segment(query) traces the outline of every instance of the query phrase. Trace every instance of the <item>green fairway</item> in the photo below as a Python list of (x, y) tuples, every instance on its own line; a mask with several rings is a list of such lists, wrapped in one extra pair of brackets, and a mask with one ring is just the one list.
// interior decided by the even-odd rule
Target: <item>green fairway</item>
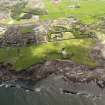
[(1, 48), (0, 51), (0, 61), (4, 61), (14, 63), (16, 67), (18, 71), (19, 70), (23, 68), (25, 68), (33, 64), (39, 63), (44, 61), (45, 60), (63, 59), (61, 54), (60, 53), (61, 49), (64, 47), (65, 47), (68, 53), (73, 53), (73, 56), (68, 58), (69, 59), (70, 59), (76, 62), (81, 64), (85, 64), (91, 66), (96, 66), (96, 63), (89, 57), (90, 47), (90, 46), (94, 44), (95, 42), (89, 39), (73, 39), (75, 40), (70, 40), (58, 42), (52, 43), (52, 42), (47, 44), (43, 44), (35, 46), (32, 46), (28, 47), (20, 48), (20, 52), (18, 54), (18, 48)]
[(73, 5), (77, 5), (69, 0), (63, 0), (58, 4), (57, 5), (53, 3), (52, 4), (52, 0), (44, 0), (46, 8), (48, 9), (48, 15), (44, 16), (41, 17), (41, 18), (46, 20), (47, 19), (52, 19), (61, 18), (73, 16), (77, 18), (86, 23), (92, 23), (97, 21), (100, 17), (105, 16), (105, 1), (103, 0), (80, 0), (80, 8), (69, 8), (73, 6)]

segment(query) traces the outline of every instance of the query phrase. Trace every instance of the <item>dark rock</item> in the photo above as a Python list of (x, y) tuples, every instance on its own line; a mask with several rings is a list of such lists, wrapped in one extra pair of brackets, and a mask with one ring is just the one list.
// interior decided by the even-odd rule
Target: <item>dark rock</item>
[(97, 80), (96, 82), (99, 87), (101, 88), (105, 88), (105, 81), (101, 80)]
[(37, 82), (45, 78), (46, 78), (54, 73), (54, 74), (59, 75), (61, 74), (63, 79), (68, 82), (71, 81), (75, 83), (88, 83), (92, 81), (96, 82), (96, 83), (100, 88), (104, 88), (105, 86), (105, 69), (103, 68), (95, 68), (93, 69), (92, 67), (92, 70), (88, 67), (84, 65), (76, 64), (76, 63), (72, 61), (58, 60), (53, 60), (51, 61), (46, 61), (45, 63), (35, 64), (37, 65), (32, 65), (29, 67), (21, 71), (17, 71), (12, 69), (11, 71), (11, 69), (13, 65), (9, 63), (6, 64), (2, 63), (0, 65), (0, 80), (6, 81), (9, 80), (7, 81), (17, 80), (28, 81), (32, 81), (36, 83)]
[(74, 94), (74, 95), (78, 93), (78, 92), (66, 90), (63, 90), (63, 93), (66, 94)]

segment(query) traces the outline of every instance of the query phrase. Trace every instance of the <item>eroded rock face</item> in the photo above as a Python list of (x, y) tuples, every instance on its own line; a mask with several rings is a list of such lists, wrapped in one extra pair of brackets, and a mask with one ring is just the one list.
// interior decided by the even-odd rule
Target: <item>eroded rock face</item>
[(46, 61), (45, 63), (33, 65), (30, 67), (26, 69), (21, 71), (17, 71), (13, 70), (12, 66), (9, 64), (7, 65), (1, 64), (0, 69), (0, 79), (4, 81), (9, 80), (19, 80), (17, 79), (26, 80), (31, 80), (36, 82), (45, 78), (46, 78), (52, 74), (60, 75), (61, 73), (63, 79), (69, 82), (69, 81), (82, 83), (86, 82), (87, 83), (93, 81), (97, 81), (97, 84), (100, 86), (105, 87), (105, 68), (99, 68), (101, 67), (94, 68), (90, 68), (84, 65), (80, 65), (75, 63), (72, 61), (65, 61), (57, 60), (53, 60), (51, 61)]
[(95, 46), (93, 48), (91, 52), (91, 56), (100, 66), (104, 66), (105, 64), (105, 43), (102, 41), (98, 41), (100, 42), (97, 42)]

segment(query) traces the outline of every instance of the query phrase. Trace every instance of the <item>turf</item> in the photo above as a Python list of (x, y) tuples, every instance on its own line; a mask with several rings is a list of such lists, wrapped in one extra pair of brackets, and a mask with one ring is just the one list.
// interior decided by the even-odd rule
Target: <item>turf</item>
[(73, 56), (71, 57), (66, 58), (69, 59), (81, 64), (84, 64), (90, 66), (96, 66), (95, 60), (94, 62), (89, 56), (89, 53), (91, 49), (90, 48), (91, 44), (92, 45), (96, 43), (92, 40), (88, 39), (72, 39), (74, 40), (69, 40), (57, 42), (50, 42), (46, 44), (43, 44), (35, 46), (34, 45), (29, 47), (17, 48), (1, 48), (0, 51), (0, 61), (4, 61), (13, 63), (15, 66), (17, 70), (19, 70), (27, 67), (33, 64), (36, 64), (42, 62), (46, 60), (63, 59), (62, 55), (60, 53), (61, 49), (64, 47), (68, 53), (73, 53)]
[(77, 5), (77, 4), (72, 2), (69, 0), (60, 0), (62, 1), (58, 4), (56, 4), (52, 3), (52, 0), (44, 0), (45, 4), (45, 8), (46, 7), (48, 11), (48, 15), (44, 16), (41, 17), (41, 18), (46, 20), (47, 19), (54, 19), (58, 18), (67, 17), (73, 16), (81, 20), (82, 22), (90, 24), (91, 23), (93, 23), (100, 19), (103, 16), (105, 16), (105, 1), (103, 0), (80, 0), (80, 8), (70, 8), (70, 6)]
[[(48, 10), (48, 15), (40, 16), (40, 19), (43, 20), (50, 20), (60, 18), (65, 18), (73, 16), (78, 19), (87, 24), (89, 24), (97, 22), (99, 19), (100, 21), (100, 18), (105, 16), (105, 1), (103, 0), (80, 0), (80, 8), (69, 8), (74, 5), (79, 5), (76, 3), (71, 2), (71, 0), (60, 0), (62, 1), (58, 4), (54, 4), (52, 1), (54, 0), (43, 0), (45, 5), (45, 9)], [(36, 21), (32, 19), (26, 20), (28, 19), (24, 20), (18, 21), (10, 19), (5, 19), (7, 20), (3, 19), (5, 20), (0, 21), (0, 23), (5, 24), (22, 24), (31, 23), (35, 23)]]

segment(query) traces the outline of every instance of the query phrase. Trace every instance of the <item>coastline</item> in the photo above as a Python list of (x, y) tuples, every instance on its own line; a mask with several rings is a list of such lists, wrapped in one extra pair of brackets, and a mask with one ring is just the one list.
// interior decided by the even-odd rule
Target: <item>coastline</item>
[(12, 66), (11, 64), (5, 65), (4, 66), (2, 62), (0, 65), (0, 76), (1, 84), (7, 82), (8, 80), (8, 83), (12, 81), (27, 81), (31, 83), (36, 84), (37, 82), (47, 78), (48, 77), (53, 74), (57, 76), (58, 75), (62, 75), (62, 79), (67, 82), (70, 83), (68, 82), (79, 83), (89, 83), (93, 81), (95, 83), (101, 88), (104, 88), (105, 86), (105, 68), (100, 66), (101, 67), (89, 68), (88, 66), (84, 65), (76, 64), (76, 63), (72, 61), (62, 60), (64, 61), (60, 60), (54, 60), (50, 61), (46, 61), (46, 62), (41, 64), (37, 64), (33, 65), (28, 68), (24, 70), (19, 71), (13, 70), (12, 71)]

